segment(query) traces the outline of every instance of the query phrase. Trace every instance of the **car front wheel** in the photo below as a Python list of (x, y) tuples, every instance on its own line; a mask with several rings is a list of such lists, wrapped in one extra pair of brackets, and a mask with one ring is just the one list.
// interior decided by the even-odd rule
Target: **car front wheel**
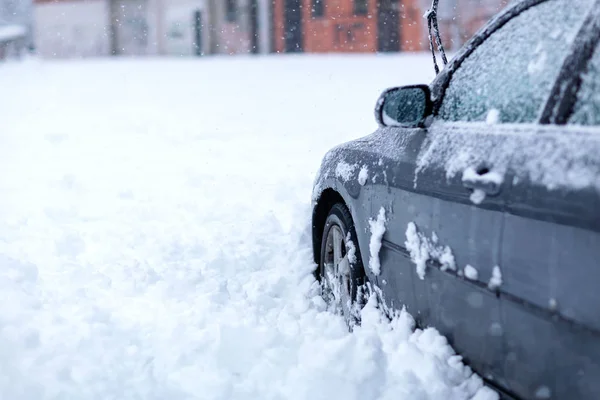
[(343, 315), (350, 329), (360, 322), (360, 310), (364, 302), (362, 298), (361, 290), (366, 280), (355, 228), (350, 212), (344, 204), (338, 203), (332, 207), (325, 222), (321, 244), (321, 250), (319, 268), (319, 277), (322, 289), (322, 295), (331, 310), (335, 313)]

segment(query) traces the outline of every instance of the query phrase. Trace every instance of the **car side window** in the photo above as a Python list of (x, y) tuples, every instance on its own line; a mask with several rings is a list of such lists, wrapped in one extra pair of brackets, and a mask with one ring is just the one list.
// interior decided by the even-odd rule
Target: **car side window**
[(493, 123), (524, 123), (536, 121), (539, 113), (550, 92), (564, 60), (575, 37), (592, 4), (592, 0), (549, 0), (524, 11), (509, 21), (489, 37), (468, 56), (454, 73), (446, 90), (439, 114), (442, 119), (452, 121), (485, 121)]
[(574, 108), (573, 113), (569, 119), (569, 124), (588, 125), (600, 125), (600, 45), (598, 45), (589, 61), (586, 69), (582, 75), (582, 81), (578, 93), (576, 102)]

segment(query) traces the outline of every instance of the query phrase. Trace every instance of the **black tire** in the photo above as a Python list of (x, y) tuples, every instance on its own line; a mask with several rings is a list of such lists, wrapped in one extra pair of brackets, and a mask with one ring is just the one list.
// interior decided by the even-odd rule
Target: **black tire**
[[(337, 203), (332, 206), (326, 219), (323, 231), (318, 272), (318, 278), (321, 283), (323, 297), (333, 312), (343, 315), (350, 329), (360, 323), (360, 311), (365, 303), (361, 292), (366, 281), (366, 277), (358, 244), (357, 235), (352, 217), (347, 207), (341, 203)], [(338, 243), (340, 232), (342, 236), (342, 241), (336, 258), (334, 246)]]

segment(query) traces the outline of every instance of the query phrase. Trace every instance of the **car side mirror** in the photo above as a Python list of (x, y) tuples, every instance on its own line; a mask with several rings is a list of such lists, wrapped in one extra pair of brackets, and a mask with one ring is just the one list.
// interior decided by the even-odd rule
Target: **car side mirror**
[(376, 119), (380, 126), (388, 126), (415, 127), (422, 126), (427, 116), (431, 115), (432, 107), (432, 103), (430, 95), (430, 88), (426, 85), (413, 85), (388, 89), (382, 93), (377, 103), (375, 111)]

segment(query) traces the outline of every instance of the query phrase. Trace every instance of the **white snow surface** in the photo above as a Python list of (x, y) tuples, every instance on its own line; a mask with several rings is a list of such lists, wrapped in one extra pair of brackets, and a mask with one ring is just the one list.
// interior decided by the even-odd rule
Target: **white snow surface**
[(107, 60), (41, 63), (33, 61), (0, 65), (0, 88), (9, 96), (0, 96), (0, 245), (0, 399), (28, 400), (63, 399), (292, 399), (497, 399), (434, 329), (415, 330), (411, 316), (402, 312), (391, 323), (383, 318), (373, 297), (362, 313), (363, 325), (349, 334), (341, 317), (327, 312), (314, 278), (310, 239), (311, 185), (324, 152), (334, 145), (373, 131), (372, 104), (385, 86), (428, 82), (432, 76), (429, 55), (413, 56), (218, 58), (195, 60)]
[(369, 246), (370, 252), (369, 267), (376, 276), (380, 274), (380, 264), (379, 253), (382, 246), (382, 240), (386, 230), (385, 224), (386, 222), (385, 208), (381, 207), (377, 216), (375, 219), (370, 219), (369, 222), (371, 234)]
[(456, 263), (452, 252), (449, 246), (438, 245), (439, 238), (435, 232), (432, 232), (432, 238), (430, 239), (420, 232), (414, 222), (409, 222), (405, 233), (406, 237), (405, 246), (409, 252), (412, 261), (416, 266), (416, 270), (417, 274), (422, 281), (425, 278), (428, 260), (433, 260), (440, 263), (442, 271), (449, 269), (456, 270)]

